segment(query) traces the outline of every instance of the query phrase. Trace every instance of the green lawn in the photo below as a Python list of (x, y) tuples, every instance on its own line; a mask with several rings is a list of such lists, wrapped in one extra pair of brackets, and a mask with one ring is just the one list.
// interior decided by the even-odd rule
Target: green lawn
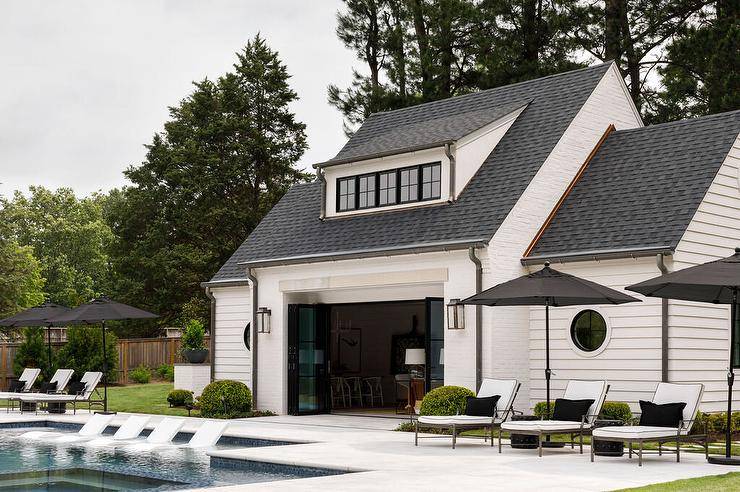
[[(147, 413), (180, 416), (188, 416), (187, 410), (183, 408), (170, 408), (166, 398), (169, 392), (173, 390), (173, 383), (150, 383), (148, 384), (141, 384), (124, 386), (112, 387), (108, 389), (109, 406), (109, 410), (118, 412)], [(191, 416), (199, 416), (198, 410), (192, 410)]]
[(627, 491), (656, 492), (681, 492), (685, 491), (698, 492), (712, 492), (720, 490), (727, 491), (735, 491), (740, 490), (740, 472), (734, 472), (721, 475), (712, 476), (681, 480), (635, 488), (625, 489), (621, 492)]

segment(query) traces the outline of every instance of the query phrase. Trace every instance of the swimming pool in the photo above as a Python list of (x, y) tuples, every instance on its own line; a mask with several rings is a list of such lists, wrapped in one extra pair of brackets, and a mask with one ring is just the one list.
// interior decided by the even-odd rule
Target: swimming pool
[[(0, 491), (13, 490), (44, 491), (68, 491), (173, 490), (212, 486), (253, 483), (337, 474), (341, 471), (286, 466), (261, 463), (211, 460), (203, 451), (172, 448), (147, 452), (129, 452), (124, 449), (96, 448), (87, 448), (83, 445), (72, 446), (68, 444), (58, 445), (20, 440), (18, 435), (31, 429), (0, 430)], [(221, 448), (235, 446), (217, 446)]]

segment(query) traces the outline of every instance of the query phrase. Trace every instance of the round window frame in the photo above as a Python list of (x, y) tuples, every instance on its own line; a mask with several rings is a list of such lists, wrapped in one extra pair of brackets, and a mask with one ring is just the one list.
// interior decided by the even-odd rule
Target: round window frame
[[(570, 346), (571, 350), (581, 357), (586, 358), (594, 358), (601, 354), (608, 346), (610, 344), (612, 332), (610, 319), (602, 309), (595, 307), (586, 307), (579, 309), (574, 309), (570, 317), (570, 321), (566, 329), (567, 329), (566, 337)], [(606, 328), (606, 332), (604, 340), (598, 348), (592, 351), (586, 351), (580, 348), (576, 343), (572, 334), (573, 323), (578, 316), (585, 311), (593, 311), (599, 314), (605, 322)]]

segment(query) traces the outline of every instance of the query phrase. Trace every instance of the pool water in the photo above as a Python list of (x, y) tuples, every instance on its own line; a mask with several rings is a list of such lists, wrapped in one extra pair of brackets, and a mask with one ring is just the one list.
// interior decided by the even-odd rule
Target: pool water
[(32, 429), (0, 431), (0, 490), (67, 491), (175, 490), (201, 487), (274, 481), (338, 473), (327, 470), (306, 469), (261, 463), (251, 467), (248, 462), (234, 466), (211, 466), (211, 459), (201, 450), (170, 448), (145, 452), (129, 452), (124, 449), (98, 448), (67, 444), (50, 444), (19, 439), (19, 435)]

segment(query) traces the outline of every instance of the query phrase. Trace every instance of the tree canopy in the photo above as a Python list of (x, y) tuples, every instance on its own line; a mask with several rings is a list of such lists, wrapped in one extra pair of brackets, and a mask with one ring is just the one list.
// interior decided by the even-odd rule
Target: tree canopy
[(42, 303), (44, 299), (43, 287), (44, 283), (41, 266), (33, 254), (33, 249), (29, 246), (21, 246), (16, 242), (0, 235), (0, 272), (2, 272), (2, 280), (0, 284), (0, 318), (11, 316), (22, 310)]
[(162, 323), (182, 322), (193, 317), (207, 319), (208, 305), (200, 283), (209, 279), (237, 248), (255, 226), (292, 184), (306, 177), (294, 166), (306, 148), (305, 125), (297, 121), (288, 107), (298, 96), (289, 86), (289, 73), (275, 51), (258, 35), (238, 54), (233, 70), (213, 81), (207, 79), (194, 83), (194, 91), (170, 110), (170, 119), (147, 147), (146, 159), (139, 165), (128, 168), (124, 174), (133, 184), (110, 194), (106, 214), (116, 238), (111, 249), (111, 262), (116, 272), (114, 291), (122, 302), (135, 302), (160, 314)]

